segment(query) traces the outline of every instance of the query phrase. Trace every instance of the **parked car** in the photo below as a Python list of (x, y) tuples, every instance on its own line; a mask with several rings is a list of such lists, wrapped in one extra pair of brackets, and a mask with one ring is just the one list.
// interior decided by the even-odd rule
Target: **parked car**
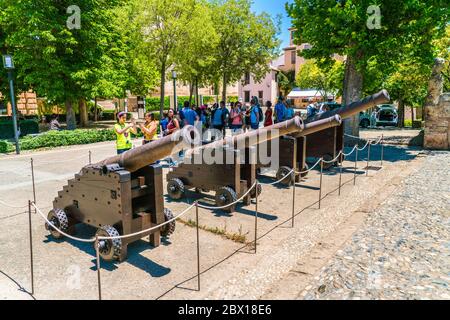
[[(398, 122), (398, 115), (397, 110), (394, 105), (380, 105), (375, 107), (374, 111), (375, 113), (364, 112), (360, 113), (360, 127), (365, 128), (372, 126), (370, 125), (379, 126), (397, 126)], [(375, 117), (371, 120), (371, 117)]]

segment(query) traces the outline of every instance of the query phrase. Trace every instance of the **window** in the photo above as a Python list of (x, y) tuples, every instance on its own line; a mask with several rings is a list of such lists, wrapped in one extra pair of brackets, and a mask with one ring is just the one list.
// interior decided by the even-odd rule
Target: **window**
[(244, 83), (245, 85), (249, 85), (250, 83), (250, 74), (251, 73), (247, 72), (245, 74), (245, 81)]
[(296, 54), (296, 50), (293, 50), (291, 53), (291, 64), (295, 65), (296, 63), (296, 59), (297, 55)]
[(250, 91), (244, 91), (244, 102), (249, 103), (250, 101)]
[(260, 101), (262, 101), (264, 97), (264, 92), (263, 91), (259, 91), (258, 93), (258, 97)]

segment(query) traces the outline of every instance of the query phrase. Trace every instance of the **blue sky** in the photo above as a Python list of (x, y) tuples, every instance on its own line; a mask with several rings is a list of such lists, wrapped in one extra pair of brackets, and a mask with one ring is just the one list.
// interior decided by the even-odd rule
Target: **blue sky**
[(291, 26), (290, 19), (287, 15), (285, 8), (285, 2), (292, 2), (292, 0), (253, 0), (253, 8), (256, 12), (260, 12), (264, 11), (270, 14), (275, 17), (278, 14), (282, 14), (283, 18), (282, 30), (282, 34), (280, 35), (282, 42), (283, 40), (282, 47), (283, 48), (289, 45), (289, 34), (288, 30)]

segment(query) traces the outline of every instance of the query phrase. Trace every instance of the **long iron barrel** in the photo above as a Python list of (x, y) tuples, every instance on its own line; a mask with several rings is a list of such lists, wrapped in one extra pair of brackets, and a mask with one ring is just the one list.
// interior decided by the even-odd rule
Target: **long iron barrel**
[(344, 107), (322, 113), (310, 118), (305, 121), (305, 123), (311, 123), (322, 119), (329, 118), (337, 114), (344, 120), (360, 113), (361, 112), (366, 110), (377, 105), (390, 102), (390, 98), (389, 94), (387, 90), (383, 90), (375, 94), (367, 97), (359, 101), (354, 102)]
[(304, 123), (300, 117), (297, 116), (292, 119), (266, 127), (244, 133), (213, 142), (209, 144), (191, 149), (186, 151), (186, 156), (208, 149), (215, 149), (229, 147), (240, 149), (246, 148), (263, 143), (267, 141), (272, 140), (285, 135), (302, 131), (304, 127)]
[(307, 123), (305, 123), (303, 131), (292, 134), (292, 136), (297, 137), (306, 136), (326, 129), (339, 126), (342, 124), (342, 119), (340, 115), (337, 114), (333, 116), (332, 117), (318, 120), (313, 122)]
[(192, 126), (187, 126), (180, 130), (175, 132), (171, 135), (142, 146), (132, 149), (120, 155), (114, 156), (92, 165), (93, 166), (102, 167), (108, 165), (117, 164), (130, 172), (134, 172), (140, 169), (181, 150), (187, 146), (191, 146), (196, 140), (200, 140), (200, 133)]

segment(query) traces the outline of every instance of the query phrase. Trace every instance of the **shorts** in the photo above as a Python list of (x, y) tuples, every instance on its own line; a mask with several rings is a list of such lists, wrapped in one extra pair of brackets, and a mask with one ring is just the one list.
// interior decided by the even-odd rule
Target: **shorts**
[(122, 154), (129, 150), (131, 150), (131, 148), (127, 149), (118, 149), (117, 152), (118, 155)]

